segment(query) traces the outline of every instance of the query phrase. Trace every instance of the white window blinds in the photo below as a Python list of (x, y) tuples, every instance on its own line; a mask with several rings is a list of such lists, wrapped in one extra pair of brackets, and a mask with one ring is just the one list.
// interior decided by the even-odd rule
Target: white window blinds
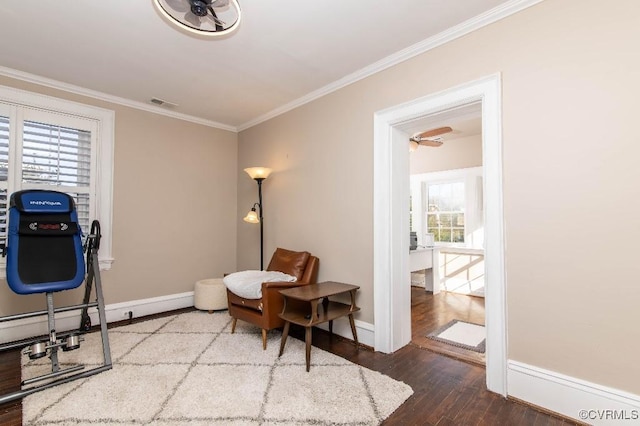
[(6, 182), (8, 177), (8, 165), (9, 157), (8, 159), (9, 147), (9, 117), (3, 116), (0, 115), (0, 181)]
[(89, 232), (90, 209), (90, 202), (89, 198), (91, 178), (91, 132), (86, 130), (60, 126), (55, 124), (25, 121), (23, 126), (22, 155), (22, 176), (23, 188), (43, 188), (41, 186), (76, 187), (81, 191), (77, 192), (65, 191), (75, 198), (79, 221), (81, 226), (85, 233)]
[[(112, 193), (114, 128), (115, 112), (105, 109), (8, 87), (0, 86), (0, 243), (6, 242), (8, 197), (17, 191), (33, 189), (58, 191), (67, 193), (75, 199), (80, 225), (85, 235), (90, 231), (91, 220), (100, 220), (102, 232), (99, 259), (100, 269), (109, 269), (113, 260), (111, 253)], [(4, 271), (5, 261), (0, 258), (0, 279)]]
[(63, 127), (49, 124), (26, 121), (24, 125), (23, 135), (22, 176), (23, 182), (75, 186), (89, 186), (90, 181), (91, 151), (91, 133), (87, 131)]
[(95, 203), (92, 199), (95, 169), (92, 149), (96, 142), (96, 121), (42, 110), (0, 104), (0, 243), (6, 242), (7, 230), (8, 194), (21, 190), (33, 189), (54, 190), (65, 192), (74, 197), (78, 214), (79, 223), (84, 233), (88, 233)]
[(7, 205), (8, 181), (9, 157), (8, 158), (9, 150), (9, 117), (0, 115), (0, 243), (4, 243), (6, 241), (7, 225)]

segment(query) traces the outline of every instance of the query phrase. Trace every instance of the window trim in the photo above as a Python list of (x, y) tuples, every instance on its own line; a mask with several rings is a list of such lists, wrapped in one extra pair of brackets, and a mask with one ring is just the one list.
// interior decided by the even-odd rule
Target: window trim
[(484, 248), (484, 230), (478, 237), (474, 236), (473, 232), (479, 228), (484, 228), (482, 192), (482, 186), (483, 166), (474, 167), (410, 175), (410, 188), (413, 202), (412, 211), (414, 228), (417, 232), (419, 245), (424, 245), (423, 240), (427, 227), (426, 209), (427, 197), (427, 185), (460, 182), (465, 182), (465, 243), (458, 243), (436, 242), (435, 246), (442, 247), (469, 248)]
[[(114, 145), (115, 125), (115, 111), (37, 93), (0, 85), (0, 103), (4, 104), (42, 110), (60, 114), (74, 116), (95, 121), (97, 126), (96, 154), (97, 160), (95, 178), (96, 197), (95, 202), (96, 215), (100, 222), (102, 235), (98, 257), (101, 270), (109, 270), (114, 260), (112, 253), (113, 186)], [(0, 268), (4, 271), (4, 265)]]
[[(423, 192), (423, 207), (421, 210), (422, 217), (424, 218), (424, 231), (429, 231), (429, 210), (431, 205), (429, 203), (429, 195), (430, 197), (429, 187), (433, 185), (451, 185), (461, 183), (465, 191), (464, 206), (461, 212), (464, 216), (465, 222), (462, 227), (458, 226), (454, 227), (452, 224), (449, 229), (451, 233), (451, 238), (453, 238), (453, 230), (456, 229), (462, 228), (464, 242), (442, 241), (435, 240), (439, 245), (448, 246), (468, 245), (468, 217), (468, 210), (467, 205), (469, 204), (467, 198), (467, 183), (465, 178), (460, 177), (455, 179), (435, 180), (428, 179), (422, 182)], [(447, 211), (442, 214), (449, 214), (460, 213), (455, 210)]]

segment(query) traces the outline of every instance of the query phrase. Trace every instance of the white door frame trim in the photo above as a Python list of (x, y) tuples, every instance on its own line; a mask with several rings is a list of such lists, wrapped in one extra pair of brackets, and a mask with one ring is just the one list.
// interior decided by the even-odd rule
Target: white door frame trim
[(485, 225), (485, 317), (487, 334), (486, 355), (487, 388), (506, 397), (507, 389), (506, 277), (504, 263), (504, 226), (503, 205), (501, 77), (499, 73), (377, 112), (374, 116), (374, 203), (373, 207), (374, 239), (374, 304), (375, 350), (386, 353), (393, 352), (411, 341), (410, 302), (410, 288), (407, 284), (409, 248), (409, 195), (408, 144), (398, 140), (399, 131), (396, 126), (418, 118), (434, 114), (472, 103), (481, 102), (482, 115), (483, 182)]

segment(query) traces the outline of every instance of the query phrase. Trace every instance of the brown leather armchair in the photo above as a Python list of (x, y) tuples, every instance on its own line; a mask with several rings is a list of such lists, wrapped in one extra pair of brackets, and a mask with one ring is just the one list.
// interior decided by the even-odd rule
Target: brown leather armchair
[(268, 266), (266, 271), (278, 271), (297, 277), (296, 282), (262, 282), (262, 299), (248, 299), (238, 296), (227, 289), (228, 305), (228, 311), (232, 318), (232, 333), (235, 333), (236, 321), (240, 319), (256, 325), (262, 329), (263, 350), (267, 345), (267, 332), (272, 329), (282, 327), (285, 323), (279, 316), (283, 309), (284, 300), (279, 290), (311, 284), (317, 282), (319, 259), (307, 252), (298, 252), (277, 248)]

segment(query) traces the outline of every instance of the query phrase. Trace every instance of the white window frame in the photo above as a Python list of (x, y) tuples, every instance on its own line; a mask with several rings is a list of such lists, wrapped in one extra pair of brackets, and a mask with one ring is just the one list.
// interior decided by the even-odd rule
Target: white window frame
[(445, 247), (478, 248), (483, 248), (484, 242), (482, 192), (482, 183), (483, 167), (473, 167), (467, 168), (418, 174), (410, 176), (410, 182), (412, 205), (412, 218), (413, 230), (417, 232), (419, 246), (424, 244), (424, 237), (427, 227), (427, 185), (434, 184), (464, 182), (465, 186), (465, 243), (457, 243), (435, 242), (436, 246)]
[[(437, 185), (452, 185), (462, 183), (465, 193), (464, 205), (461, 211), (455, 210), (440, 212), (440, 213), (453, 215), (454, 213), (462, 213), (464, 216), (464, 222), (462, 226), (464, 233), (463, 238), (463, 242), (443, 241), (438, 241), (439, 244), (464, 244), (468, 242), (468, 233), (466, 232), (468, 227), (468, 214), (466, 194), (467, 184), (464, 179), (454, 179), (450, 180), (444, 180), (436, 181), (430, 180), (421, 184), (424, 195), (424, 208), (421, 212), (425, 218), (425, 225), (426, 231), (429, 231), (429, 213), (431, 208), (431, 204), (429, 204), (430, 192), (430, 187)], [(459, 224), (454, 227), (452, 224), (449, 230), (451, 233), (450, 237), (453, 238), (453, 229), (460, 228)]]
[[(10, 139), (10, 150), (14, 147), (13, 156), (21, 156), (22, 148), (17, 141), (17, 119), (21, 109), (28, 108), (93, 121), (95, 125), (96, 137), (95, 146), (92, 146), (92, 155), (95, 159), (92, 163), (92, 195), (90, 202), (91, 220), (96, 219), (100, 221), (102, 237), (98, 257), (101, 270), (109, 270), (114, 260), (112, 253), (113, 182), (114, 144), (115, 112), (110, 110), (0, 85), (0, 111), (9, 110), (11, 134)], [(17, 175), (18, 170), (9, 170), (11, 177), (7, 194), (7, 205), (11, 193), (16, 190), (14, 182), (21, 182), (22, 177)], [(0, 270), (4, 276), (5, 270), (5, 263), (3, 259), (0, 264)]]

